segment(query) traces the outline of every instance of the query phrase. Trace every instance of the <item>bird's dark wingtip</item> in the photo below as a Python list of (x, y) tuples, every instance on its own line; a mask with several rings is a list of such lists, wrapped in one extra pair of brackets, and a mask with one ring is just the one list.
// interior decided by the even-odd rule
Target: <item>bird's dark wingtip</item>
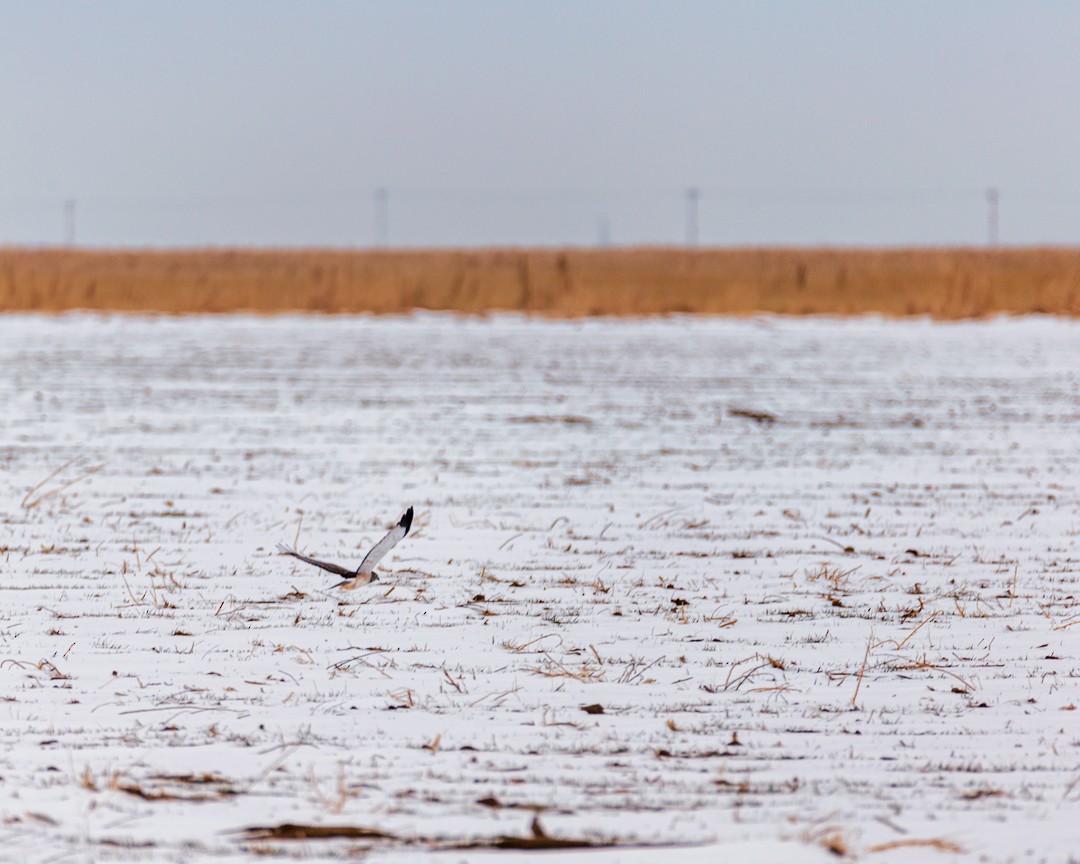
[(413, 508), (411, 505), (402, 517), (398, 524), (405, 529), (406, 534), (410, 531), (413, 518)]

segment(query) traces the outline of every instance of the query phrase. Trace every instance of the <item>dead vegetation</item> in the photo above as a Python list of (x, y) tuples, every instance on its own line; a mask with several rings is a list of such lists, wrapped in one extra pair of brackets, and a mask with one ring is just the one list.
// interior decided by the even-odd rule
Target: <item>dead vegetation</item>
[[(20, 507), (25, 510), (32, 510), (47, 500), (57, 498), (63, 507), (63, 493), (78, 483), (98, 472), (106, 466), (101, 464), (85, 468), (85, 460), (79, 456), (62, 464), (29, 490), (20, 501)], [(62, 476), (70, 468), (74, 468), (75, 476), (69, 479)]]
[(690, 313), (746, 315), (756, 313), (853, 315), (875, 313), (893, 316), (928, 315), (946, 320), (1003, 313), (1080, 314), (1080, 250), (1068, 248), (987, 249), (690, 249), (645, 247), (620, 250), (554, 249), (494, 249), (419, 251), (280, 251), (228, 250), (148, 251), (0, 250), (0, 310), (53, 312), (76, 309), (181, 313), (251, 310), (260, 312), (389, 313), (418, 308), (474, 312), (516, 310), (558, 316)]
[[(534, 816), (528, 833), (464, 839), (400, 835), (366, 827), (346, 825), (315, 825), (288, 823), (272, 826), (246, 828), (238, 833), (244, 841), (362, 840), (392, 842), (397, 845), (417, 846), (435, 850), (517, 850), (532, 851), (555, 850), (631, 848), (681, 848), (691, 844), (653, 843), (615, 838), (559, 836), (550, 834), (542, 825), (538, 816)], [(503, 807), (493, 800), (479, 802), (485, 806)]]
[(766, 411), (735, 407), (731, 407), (727, 411), (728, 416), (736, 418), (749, 419), (761, 425), (768, 426), (777, 423), (779, 418), (776, 415)]
[(375, 829), (345, 825), (337, 826), (284, 823), (276, 826), (258, 826), (245, 829), (241, 832), (243, 839), (255, 841), (270, 840), (346, 839), (392, 840), (396, 836)]

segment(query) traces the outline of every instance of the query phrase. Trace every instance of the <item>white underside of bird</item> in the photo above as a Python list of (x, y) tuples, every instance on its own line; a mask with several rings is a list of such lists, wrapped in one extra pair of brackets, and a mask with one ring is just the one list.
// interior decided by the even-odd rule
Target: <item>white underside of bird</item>
[(411, 505), (398, 522), (367, 554), (358, 567), (354, 570), (332, 563), (309, 557), (288, 546), (278, 543), (277, 548), (279, 552), (345, 578), (331, 587), (351, 590), (378, 580), (378, 576), (374, 573), (375, 566), (410, 532), (413, 516), (413, 509)]

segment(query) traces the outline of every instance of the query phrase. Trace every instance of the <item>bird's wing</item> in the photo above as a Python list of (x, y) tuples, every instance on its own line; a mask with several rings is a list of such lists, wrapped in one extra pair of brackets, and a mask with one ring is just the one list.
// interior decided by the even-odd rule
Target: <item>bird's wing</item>
[(399, 521), (368, 553), (357, 570), (356, 575), (371, 574), (380, 560), (408, 534), (412, 523), (413, 515), (413, 509), (411, 505)]
[(278, 544), (277, 549), (283, 554), (288, 555), (332, 573), (351, 578), (355, 576), (355, 571), (340, 566), (336, 564), (315, 559), (306, 556), (299, 553), (295, 550), (282, 544)]

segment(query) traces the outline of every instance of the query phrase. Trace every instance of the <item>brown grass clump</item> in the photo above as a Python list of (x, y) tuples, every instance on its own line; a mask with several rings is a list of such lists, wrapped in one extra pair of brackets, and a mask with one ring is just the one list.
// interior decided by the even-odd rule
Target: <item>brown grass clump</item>
[(693, 313), (742, 315), (757, 313), (849, 315), (875, 313), (891, 316), (926, 315), (944, 319), (972, 318), (997, 313), (1080, 314), (1080, 248), (974, 249), (693, 249), (640, 247), (617, 250), (561, 249), (496, 249), (424, 251), (263, 251), (239, 250), (145, 251), (90, 251), (12, 248), (0, 250), (0, 311), (61, 311), (80, 309), (173, 313), (253, 311), (257, 312), (392, 313), (416, 308), (474, 313), (495, 310), (514, 310), (557, 316)]

